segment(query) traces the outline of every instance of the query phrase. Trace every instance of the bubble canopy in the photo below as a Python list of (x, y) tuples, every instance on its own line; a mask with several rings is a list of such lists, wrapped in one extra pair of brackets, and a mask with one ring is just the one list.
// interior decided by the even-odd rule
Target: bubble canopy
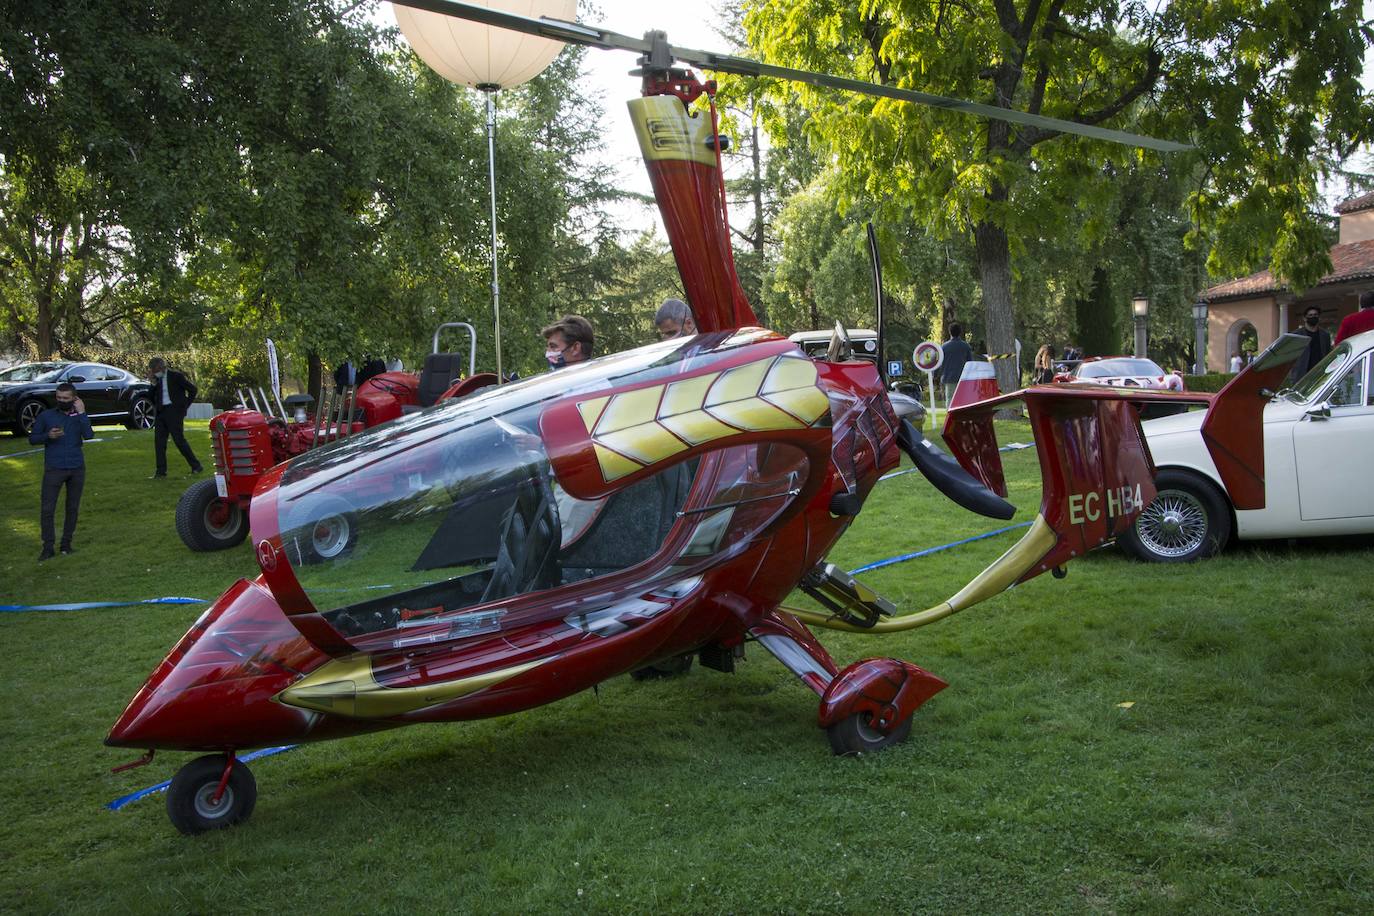
[(434, 407), (305, 454), (282, 470), (272, 505), (280, 538), (279, 556), (316, 612), (345, 640), (357, 648), (395, 648), (494, 632), (525, 622), (585, 611), (613, 591), (623, 597), (694, 576), (715, 560), (743, 549), (799, 497), (813, 465), (804, 450), (780, 441), (751, 443), (734, 440), (646, 468), (638, 477), (597, 498), (577, 499), (561, 484), (539, 423), (549, 406), (607, 391), (664, 381), (701, 368), (737, 364), (765, 341), (769, 360), (787, 343), (772, 335), (716, 334), (662, 342)]

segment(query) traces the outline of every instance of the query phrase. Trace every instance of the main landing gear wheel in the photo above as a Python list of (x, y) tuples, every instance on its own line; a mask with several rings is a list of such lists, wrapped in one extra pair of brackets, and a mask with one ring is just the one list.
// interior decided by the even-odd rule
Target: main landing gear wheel
[(178, 503), (175, 517), (176, 529), (184, 543), (192, 550), (201, 552), (228, 549), (241, 543), (247, 535), (249, 526), (246, 514), (237, 502), (222, 498), (218, 494), (214, 478), (196, 481), (184, 492)]
[(255, 780), (249, 769), (241, 762), (235, 761), (224, 789), (217, 801), (215, 795), (228, 760), (227, 755), (217, 754), (200, 757), (183, 766), (172, 779), (167, 795), (167, 808), (169, 819), (182, 834), (193, 835), (232, 826), (247, 819), (254, 809), (257, 793)]
[(833, 754), (843, 756), (871, 753), (905, 741), (909, 735), (912, 727), (912, 717), (909, 716), (887, 733), (878, 730), (869, 713), (857, 713), (835, 723), (826, 729)]
[(671, 658), (631, 671), (632, 680), (642, 681), (675, 677), (686, 675), (692, 666), (694, 657), (691, 653)]
[(1213, 486), (1193, 475), (1173, 470), (1163, 470), (1156, 477), (1157, 496), (1141, 513), (1134, 525), (1118, 538), (1123, 548), (1135, 558), (1150, 562), (1187, 562), (1212, 556), (1226, 545), (1231, 535), (1231, 516), (1226, 504)]

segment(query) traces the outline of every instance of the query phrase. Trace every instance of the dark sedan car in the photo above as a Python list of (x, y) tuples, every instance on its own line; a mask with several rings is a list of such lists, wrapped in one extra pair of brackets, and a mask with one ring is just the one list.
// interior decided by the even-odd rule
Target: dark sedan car
[(7, 375), (0, 376), (0, 424), (10, 427), (16, 434), (27, 435), (39, 413), (55, 404), (55, 391), (58, 383), (69, 382), (73, 384), (94, 424), (122, 424), (133, 430), (151, 427), (153, 419), (153, 405), (149, 396), (150, 384), (125, 370), (104, 364), (58, 361), (47, 363), (28, 363), (6, 371)]

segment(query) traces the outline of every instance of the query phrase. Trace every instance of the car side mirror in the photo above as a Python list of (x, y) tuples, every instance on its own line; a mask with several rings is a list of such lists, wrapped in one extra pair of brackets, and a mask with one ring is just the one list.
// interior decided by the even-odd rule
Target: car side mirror
[(1328, 420), (1331, 416), (1331, 408), (1329, 402), (1324, 402), (1306, 411), (1306, 415), (1313, 420)]
[(66, 380), (70, 383), (81, 383), (86, 381), (84, 376), (75, 375), (70, 377)]

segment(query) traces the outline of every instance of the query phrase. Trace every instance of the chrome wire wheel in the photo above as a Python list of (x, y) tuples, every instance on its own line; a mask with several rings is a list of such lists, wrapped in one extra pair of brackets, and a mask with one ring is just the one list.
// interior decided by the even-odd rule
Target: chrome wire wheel
[(1143, 546), (1161, 557), (1178, 558), (1195, 553), (1202, 548), (1208, 535), (1208, 513), (1201, 502), (1194, 494), (1179, 490), (1161, 490), (1155, 499), (1142, 513), (1137, 521), (1136, 532)]

